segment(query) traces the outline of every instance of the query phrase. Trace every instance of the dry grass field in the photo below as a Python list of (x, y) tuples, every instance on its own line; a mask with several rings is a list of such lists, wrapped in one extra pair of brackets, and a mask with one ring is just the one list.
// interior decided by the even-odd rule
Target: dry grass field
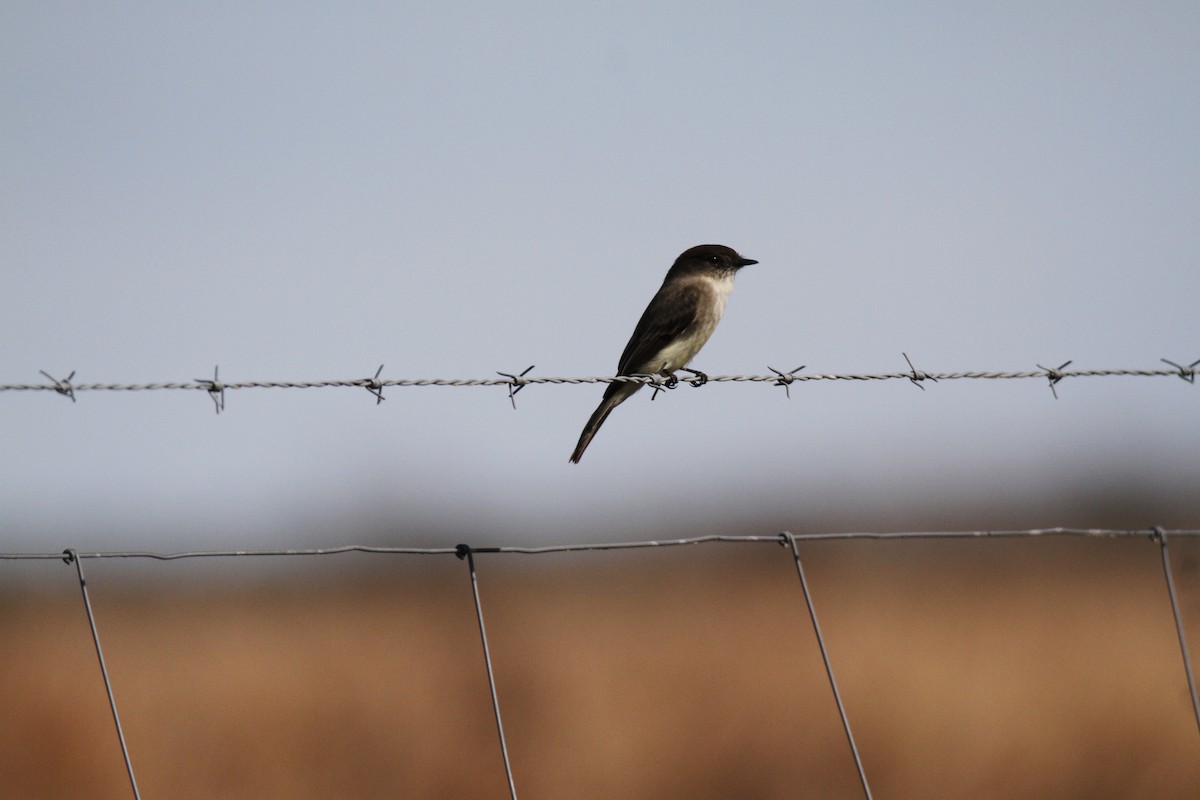
[[(802, 548), (817, 608), (872, 789), (877, 798), (1194, 798), (1200, 795), (1200, 737), (1192, 713), (1156, 545), (1148, 539), (810, 543)], [(291, 560), (261, 572), (222, 573), (214, 564), (87, 562), (89, 586), (139, 786), (145, 798), (499, 798), (507, 796), (466, 569), (456, 558), (337, 557)], [(521, 798), (851, 798), (862, 797), (789, 555), (778, 545), (716, 545), (602, 554), (477, 557), (481, 591), (516, 784)], [(131, 797), (72, 567), (46, 562), (37, 581), (0, 581), (0, 795), (7, 798), (122, 798)], [(1171, 550), (1193, 652), (1200, 650), (1200, 544), (1175, 539)]]

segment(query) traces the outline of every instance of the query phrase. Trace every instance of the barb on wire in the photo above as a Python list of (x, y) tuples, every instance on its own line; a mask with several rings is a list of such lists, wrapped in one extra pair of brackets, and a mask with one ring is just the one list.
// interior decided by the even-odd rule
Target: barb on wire
[(525, 377), (531, 370), (535, 368), (535, 365), (531, 365), (520, 373), (515, 375), (510, 373), (498, 372), (496, 373), (508, 379), (508, 396), (512, 405), (513, 410), (516, 410), (515, 401), (515, 395), (529, 382)]
[(195, 379), (197, 383), (208, 392), (214, 403), (216, 413), (219, 415), (225, 407), (225, 393), (226, 385), (219, 380), (219, 365), (214, 366), (214, 374), (212, 379), (203, 379), (199, 378)]
[(1064, 378), (1067, 374), (1062, 371), (1073, 362), (1069, 359), (1056, 369), (1047, 368), (1040, 364), (1036, 365), (1043, 370), (1048, 380), (1053, 396), (1057, 401), (1058, 397), (1055, 385)]
[(1196, 369), (1200, 364), (1200, 359), (1194, 361), (1186, 367), (1164, 358), (1160, 358), (1161, 361), (1175, 367), (1178, 371), (1179, 377), (1189, 383), (1194, 383), (1196, 376)]
[(68, 548), (61, 555), (65, 563), (75, 565), (85, 608), (109, 703), (135, 800), (140, 797), (128, 749), (121, 724), (114, 695), (108, 673), (92, 608), (83, 571), (81, 559), (74, 548)]
[(648, 384), (652, 387), (651, 401), (656, 399), (660, 391), (666, 391), (675, 389), (678, 385), (678, 378), (672, 375), (665, 379), (658, 375), (634, 375), (633, 377), (646, 379)]
[(75, 374), (75, 370), (72, 370), (70, 374), (64, 379), (60, 380), (54, 378), (45, 371), (39, 370), (40, 373), (52, 382), (54, 391), (70, 398), (73, 403), (76, 402), (74, 391), (71, 382)]
[(767, 368), (778, 376), (772, 385), (777, 386), (782, 386), (785, 390), (786, 397), (790, 400), (790, 386), (796, 379), (797, 374), (805, 368), (804, 364), (785, 373), (768, 365)]
[(924, 391), (925, 387), (920, 382), (928, 379), (938, 382), (938, 378), (916, 368), (907, 354), (902, 352), (902, 356), (904, 357), (910, 368), (909, 380), (918, 388)]
[(385, 399), (383, 395), (383, 384), (379, 378), (385, 364), (381, 364), (372, 378), (365, 379), (364, 387), (377, 398), (377, 406)]
[(465, 544), (458, 544), (453, 551), (460, 560), (465, 560), (468, 566), (481, 638), (486, 670), (503, 761), (506, 773), (511, 800), (517, 800), (515, 785), (506, 744), (494, 674), (491, 661), (480, 597), (473, 552), (481, 552), (492, 548), (482, 548), (478, 551)]

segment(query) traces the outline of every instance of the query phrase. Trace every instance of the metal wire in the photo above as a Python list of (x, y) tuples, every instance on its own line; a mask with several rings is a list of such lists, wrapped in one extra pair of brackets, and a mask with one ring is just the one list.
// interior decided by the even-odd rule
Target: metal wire
[[(717, 542), (736, 543), (781, 543), (783, 537), (791, 537), (798, 541), (942, 539), (1008, 538), (1038, 537), (1143, 538), (1155, 536), (1154, 529), (1109, 529), (1053, 527), (1044, 529), (939, 531), (782, 533), (777, 535), (709, 535), (671, 539), (590, 543), (573, 543), (542, 546), (508, 545), (472, 548), (475, 553), (541, 554), (683, 546)], [(333, 547), (270, 549), (232, 549), (165, 552), (147, 551), (107, 551), (77, 552), (78, 558), (172, 560), (202, 558), (309, 556), (337, 555), (354, 552), (393, 555), (458, 555), (457, 547), (423, 548), (352, 545)], [(62, 553), (36, 552), (0, 552), (0, 560), (56, 560), (62, 558)], [(1164, 534), (1187, 537), (1200, 535), (1199, 529), (1163, 529)]]
[(457, 556), (466, 560), (468, 566), (477, 618), (480, 631), (483, 652), (494, 714), (511, 800), (517, 800), (517, 794), (505, 739), (497, 691), (487, 638), (472, 548), (464, 543), (455, 548)]
[(1197, 694), (1197, 689), (1189, 654), (1169, 559), (1166, 531), (1157, 526), (1153, 530), (1155, 538), (1159, 543), (1165, 579), (1188, 684), (1193, 711), (1197, 726), (1200, 731), (1200, 701)]
[(65, 556), (64, 560), (75, 565), (90, 628), (102, 675), (125, 764), (135, 800), (141, 800), (126, 742), (120, 720), (100, 641), (99, 635), (89, 597), (81, 560), (73, 549), (68, 549), (59, 557)]
[(825, 669), (833, 694), (838, 711), (853, 757), (860, 782), (867, 800), (871, 800), (872, 796), (868, 782), (834, 674), (804, 571), (796, 539), (792, 534), (783, 534), (790, 548), (798, 574), (804, 598), (812, 624)]
[[(476, 387), (505, 386), (515, 406), (515, 394), (527, 385), (567, 385), (608, 383), (640, 383), (666, 389), (677, 387), (678, 381), (657, 376), (553, 377), (529, 376), (532, 366), (519, 373), (498, 372), (499, 377), (455, 379), (446, 378), (382, 379), (383, 364), (372, 377), (352, 379), (296, 381), (271, 380), (221, 381), (218, 368), (214, 368), (213, 377), (180, 382), (118, 383), (73, 383), (74, 370), (64, 379), (58, 379), (43, 371), (49, 382), (36, 384), (0, 383), (0, 392), (52, 392), (64, 395), (75, 401), (77, 392), (101, 391), (132, 392), (180, 390), (185, 391), (204, 391), (210, 394), (218, 413), (223, 410), (226, 391), (252, 389), (365, 388), (375, 397), (377, 406), (385, 399), (383, 389), (391, 387)], [(1055, 368), (1038, 365), (1038, 370), (1018, 371), (982, 371), (928, 372), (916, 368), (907, 354), (902, 354), (909, 367), (906, 372), (802, 374), (803, 366), (787, 372), (770, 367), (771, 374), (753, 374), (702, 376), (700, 380), (689, 381), (693, 386), (708, 383), (763, 383), (784, 387), (790, 398), (790, 384), (814, 381), (875, 381), (906, 380), (923, 389), (923, 381), (1046, 379), (1056, 398), (1056, 385), (1066, 378), (1103, 377), (1177, 377), (1194, 384), (1200, 359), (1185, 365), (1161, 358), (1172, 369), (1066, 369), (1071, 360)]]
[[(1072, 537), (1099, 538), (1145, 537), (1159, 544), (1165, 578), (1197, 726), (1200, 731), (1200, 704), (1169, 560), (1167, 537), (1200, 537), (1200, 529), (1165, 529), (1157, 526), (1149, 529), (1046, 528), (1042, 529), (881, 532), (821, 532), (802, 534), (786, 532), (771, 536), (744, 536), (712, 535), (671, 539), (597, 543), (558, 544), (543, 546), (504, 545), (474, 548), (464, 544), (451, 548), (419, 548), (354, 545), (299, 549), (197, 550), (171, 552), (135, 551), (104, 551), (81, 553), (72, 548), (65, 551), (66, 561), (75, 565), (101, 671), (135, 799), (140, 798), (102, 650), (83, 572), (82, 559), (147, 559), (170, 561), (185, 559), (338, 555), (353, 552), (387, 555), (454, 555), (467, 562), (502, 757), (511, 799), (516, 800), (517, 795), (503, 728), (496, 682), (490, 655), (474, 558), (475, 553), (526, 555), (671, 547), (715, 543), (773, 543), (790, 549), (821, 655), (865, 796), (870, 800), (871, 792), (836, 679), (799, 554), (798, 542), (862, 540), (877, 541), (889, 540)], [(0, 560), (29, 560), (64, 559), (64, 553), (26, 553), (0, 552)]]

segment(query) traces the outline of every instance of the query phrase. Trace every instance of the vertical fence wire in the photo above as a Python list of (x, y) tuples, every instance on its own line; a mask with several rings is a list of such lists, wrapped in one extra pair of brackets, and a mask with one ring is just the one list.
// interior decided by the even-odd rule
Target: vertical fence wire
[(1195, 722), (1200, 730), (1200, 701), (1193, 672), (1182, 619), (1170, 565), (1166, 532), (1161, 526), (1153, 527), (1154, 537), (1159, 544), (1166, 585), (1171, 606), (1178, 640), (1184, 665)]
[(112, 689), (90, 600), (81, 561), (75, 549), (71, 548), (64, 551), (64, 561), (75, 564), (82, 596), (110, 707), (128, 775), (135, 800), (140, 800), (140, 795), (119, 716), (114, 694)]
[(805, 602), (812, 624), (827, 675), (842, 723), (851, 751), (861, 785), (867, 800), (871, 800), (872, 796), (869, 785), (835, 677), (828, 654), (804, 571), (795, 536), (788, 532), (781, 534), (790, 547), (799, 578)]
[(484, 621), (472, 548), (464, 543), (456, 547), (456, 553), (460, 559), (465, 558), (469, 571), (487, 675), (502, 756), (511, 800), (517, 800), (517, 794), (506, 743), (498, 697)]

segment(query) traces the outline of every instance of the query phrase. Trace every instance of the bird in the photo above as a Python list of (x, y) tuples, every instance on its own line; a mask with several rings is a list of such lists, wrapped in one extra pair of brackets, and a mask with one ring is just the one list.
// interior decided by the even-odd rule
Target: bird
[[(691, 372), (698, 378), (692, 383), (699, 385), (708, 379), (703, 373), (685, 368), (712, 335), (724, 312), (736, 273), (745, 266), (757, 264), (756, 260), (743, 257), (731, 247), (714, 244), (702, 244), (687, 249), (677, 258), (638, 322), (619, 360), (617, 374), (621, 376), (655, 376), (666, 378), (669, 386), (677, 382), (675, 371), (680, 370)], [(612, 382), (607, 387), (600, 403), (587, 422), (569, 461), (577, 464), (592, 439), (613, 409), (637, 392), (644, 385), (639, 382)]]

